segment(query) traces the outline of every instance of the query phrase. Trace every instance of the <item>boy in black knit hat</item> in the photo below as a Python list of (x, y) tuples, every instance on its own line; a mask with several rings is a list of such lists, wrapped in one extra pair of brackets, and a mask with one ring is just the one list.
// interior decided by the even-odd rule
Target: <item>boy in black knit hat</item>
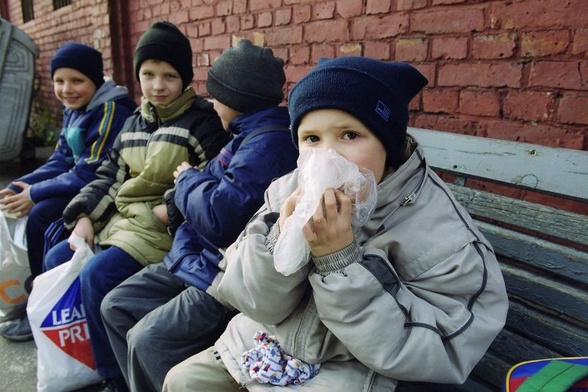
[(263, 203), (263, 195), (272, 180), (293, 170), (296, 164), (297, 152), (289, 132), (289, 119), (287, 108), (278, 106), (282, 102), (285, 77), (282, 59), (275, 57), (271, 49), (258, 46), (247, 40), (242, 40), (234, 47), (225, 50), (213, 64), (209, 72), (206, 86), (224, 126), (234, 137), (202, 171), (187, 162), (178, 166), (176, 172), (175, 204), (185, 220), (176, 231), (172, 248), (162, 263), (149, 266), (125, 281), (107, 295), (102, 304), (102, 315), (114, 352), (132, 391), (160, 391), (166, 374), (171, 367), (212, 344), (221, 333), (235, 313), (233, 308), (217, 300), (216, 287), (225, 248), (233, 242), (254, 213)]
[[(416, 69), (405, 63), (380, 61), (363, 57), (344, 57), (323, 61), (292, 88), (289, 98), (292, 136), (301, 150), (298, 170), (273, 182), (265, 196), (266, 202), (225, 255), (217, 296), (240, 311), (212, 347), (174, 367), (166, 377), (163, 392), (247, 391), (394, 391), (399, 380), (462, 384), (504, 324), (508, 305), (503, 278), (491, 246), (478, 229), (465, 209), (457, 203), (446, 184), (429, 168), (417, 140), (407, 134), (408, 104), (428, 82)], [(314, 207), (302, 203), (314, 180), (337, 172), (340, 161), (352, 165), (344, 170), (360, 169), (372, 180), (357, 188), (333, 185), (322, 190)], [(282, 274), (281, 241), (299, 233), (301, 237), (300, 247), (306, 249), (293, 259), (297, 268)], [(377, 188), (375, 207), (363, 223), (355, 223), (353, 210)], [(310, 213), (295, 233), (287, 231), (300, 209)], [(305, 158), (320, 154), (330, 157), (323, 166), (305, 164)]]
[[(168, 22), (156, 22), (139, 39), (134, 58), (135, 72), (143, 94), (140, 107), (126, 123), (107, 159), (97, 171), (98, 178), (85, 187), (66, 207), (63, 215), (66, 227), (74, 229), (72, 236), (82, 237), (92, 248), (96, 244), (95, 254), (80, 272), (81, 292), (97, 371), (104, 379), (101, 391), (124, 391), (128, 389), (110, 345), (100, 315), (100, 305), (104, 296), (118, 284), (147, 265), (160, 262), (171, 248), (172, 240), (168, 227), (170, 221), (165, 198), (174, 188), (174, 170), (182, 161), (201, 169), (215, 156), (228, 141), (229, 137), (211, 103), (196, 94), (192, 86), (192, 54), (190, 42), (177, 27)], [(50, 269), (71, 259), (73, 252), (67, 239), (59, 243), (49, 250), (45, 258), (45, 268)]]

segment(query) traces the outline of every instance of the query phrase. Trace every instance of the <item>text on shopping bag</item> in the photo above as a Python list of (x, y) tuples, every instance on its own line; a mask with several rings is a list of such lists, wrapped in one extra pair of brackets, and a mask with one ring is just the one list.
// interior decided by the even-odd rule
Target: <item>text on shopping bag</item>
[(94, 361), (91, 349), (91, 343), (84, 310), (79, 293), (80, 287), (80, 281), (77, 277), (61, 298), (55, 305), (52, 310), (42, 322), (40, 328), (43, 333), (56, 345), (68, 355), (89, 367), (95, 369)]

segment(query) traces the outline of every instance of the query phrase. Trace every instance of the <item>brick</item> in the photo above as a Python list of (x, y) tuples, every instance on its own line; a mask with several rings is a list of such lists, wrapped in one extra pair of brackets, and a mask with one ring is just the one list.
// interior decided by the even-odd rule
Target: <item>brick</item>
[(280, 8), (282, 5), (282, 1), (280, 0), (249, 0), (249, 10), (252, 11), (258, 11), (270, 9)]
[(397, 0), (397, 5), (396, 7), (397, 11), (411, 10), (425, 8), (427, 5), (427, 0)]
[(249, 30), (255, 27), (255, 19), (253, 15), (243, 15), (241, 18), (241, 23), (240, 23), (242, 31), (243, 30)]
[(433, 113), (452, 113), (457, 110), (459, 103), (459, 91), (452, 89), (437, 89), (433, 90), (427, 90), (423, 91), (422, 96), (423, 108), (426, 112)]
[(374, 41), (365, 41), (364, 44), (364, 56), (381, 60), (390, 60), (391, 56), (390, 45), (388, 42)]
[(293, 20), (294, 24), (298, 24), (307, 22), (311, 20), (311, 17), (312, 9), (310, 5), (299, 5), (293, 7)]
[(458, 112), (462, 114), (487, 117), (499, 117), (501, 107), (499, 94), (493, 90), (465, 89), (460, 92), (459, 99), (459, 105)]
[(532, 64), (529, 79), (528, 86), (536, 86), (554, 88), (577, 89), (581, 86), (582, 80), (579, 70), (579, 63), (576, 61), (565, 62), (561, 61), (540, 61)]
[(222, 34), (226, 32), (226, 26), (223, 18), (216, 18), (212, 20), (211, 25), (212, 31), (212, 35), (218, 35)]
[(451, 8), (453, 9), (425, 11), (412, 14), (411, 19), (411, 32), (423, 32), (428, 34), (445, 33), (464, 33), (474, 31), (481, 31), (484, 27), (484, 16), (483, 9), (479, 8)]
[(349, 43), (339, 46), (338, 49), (337, 56), (360, 56), (362, 53), (362, 48), (361, 44), (357, 43)]
[(426, 60), (427, 56), (428, 48), (428, 40), (425, 37), (421, 38), (398, 39), (395, 45), (395, 59), (402, 61), (422, 61)]
[(336, 0), (336, 10), (338, 15), (344, 18), (348, 18), (358, 16), (362, 14), (362, 10), (363, 2), (362, 0)]
[(257, 17), (257, 27), (262, 28), (271, 26), (273, 22), (273, 14), (270, 12), (260, 12)]
[(438, 86), (459, 86), (498, 87), (510, 87), (517, 88), (521, 86), (522, 78), (522, 65), (512, 62), (506, 63), (503, 62), (499, 63), (472, 63), (448, 64), (440, 66), (438, 73)]
[(432, 59), (464, 59), (467, 57), (468, 45), (468, 39), (464, 37), (448, 37), (444, 38), (434, 38), (431, 40), (432, 54)]
[(514, 29), (518, 30), (529, 29), (537, 30), (544, 29), (551, 29), (555, 26), (576, 28), (586, 26), (586, 13), (579, 10), (586, 10), (586, 4), (585, 0), (543, 0), (539, 1), (516, 1), (493, 2), (489, 8), (489, 17), (492, 22), (491, 27), (498, 29)]
[(213, 50), (215, 49), (223, 51), (226, 48), (230, 47), (231, 41), (230, 36), (223, 35), (221, 36), (213, 36), (205, 37), (203, 43), (204, 50)]
[(554, 103), (555, 96), (552, 92), (518, 91), (511, 91), (504, 97), (503, 106), (503, 113), (506, 118), (517, 120), (530, 121), (548, 121), (552, 116), (552, 110)]
[(226, 16), (231, 14), (232, 12), (232, 1), (230, 0), (224, 0), (216, 3), (215, 8), (216, 12), (216, 16)]
[(526, 33), (523, 33), (521, 43), (521, 55), (525, 57), (541, 57), (554, 55), (562, 53), (566, 51), (570, 43), (570, 35), (568, 31), (561, 30), (559, 31), (538, 31)]
[(274, 46), (292, 44), (297, 44), (302, 43), (302, 38), (303, 30), (301, 26), (294, 27), (283, 27), (276, 30), (272, 30), (267, 32), (267, 42), (269, 46)]
[(316, 3), (312, 8), (312, 19), (315, 20), (332, 19), (335, 14), (335, 1), (326, 1), (328, 2)]
[(486, 34), (473, 37), (472, 46), (472, 54), (474, 59), (493, 59), (510, 58), (514, 56), (516, 48), (516, 33), (501, 33), (497, 34)]
[(409, 15), (405, 13), (396, 13), (388, 16), (371, 16), (355, 19), (351, 21), (351, 37), (353, 40), (378, 39), (383, 39), (398, 36), (408, 32), (409, 20)]
[(559, 101), (557, 115), (562, 123), (573, 124), (588, 125), (588, 94), (568, 92), (563, 94), (562, 98)]
[(203, 5), (195, 8), (191, 8), (189, 11), (189, 19), (192, 21), (196, 21), (205, 19), (213, 17), (215, 13), (214, 8), (215, 7)]
[(329, 42), (333, 41), (335, 42), (348, 41), (349, 36), (346, 20), (328, 20), (330, 21), (311, 22), (305, 25), (305, 29), (304, 38), (305, 42)]
[(310, 59), (310, 47), (306, 45), (293, 45), (290, 50), (289, 62), (294, 65), (307, 64)]
[(290, 8), (286, 8), (284, 9), (280, 9), (276, 10), (275, 15), (275, 25), (278, 26), (287, 25), (291, 22), (292, 18), (292, 9)]
[(237, 15), (231, 15), (227, 17), (226, 17), (225, 21), (226, 25), (226, 29), (227, 33), (236, 33), (240, 31), (240, 21), (241, 17)]
[(320, 58), (324, 57), (325, 58), (334, 58), (336, 53), (335, 49), (332, 45), (322, 44), (313, 44), (311, 48), (311, 61), (316, 64)]
[(383, 14), (388, 13), (391, 9), (391, 0), (367, 0), (366, 9), (366, 13), (367, 15), (376, 14)]
[(573, 37), (572, 54), (579, 56), (586, 56), (588, 53), (588, 27), (583, 29), (577, 29), (575, 32)]

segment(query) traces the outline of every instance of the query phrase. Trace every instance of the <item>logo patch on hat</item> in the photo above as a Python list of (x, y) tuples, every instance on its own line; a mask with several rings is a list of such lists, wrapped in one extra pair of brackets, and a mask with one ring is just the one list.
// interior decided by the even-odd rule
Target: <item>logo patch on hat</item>
[(376, 108), (375, 107), (375, 112), (387, 122), (389, 121), (391, 115), (391, 111), (390, 110), (382, 101), (378, 101)]
[(41, 331), (58, 347), (68, 355), (89, 367), (96, 370), (91, 348), (91, 343), (87, 325), (85, 313), (79, 293), (80, 287), (79, 277), (71, 285), (44, 320), (40, 326)]

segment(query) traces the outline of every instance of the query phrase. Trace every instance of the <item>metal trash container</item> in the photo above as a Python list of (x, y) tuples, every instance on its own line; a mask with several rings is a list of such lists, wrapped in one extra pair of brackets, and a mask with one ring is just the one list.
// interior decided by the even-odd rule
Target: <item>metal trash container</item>
[(30, 112), (35, 74), (35, 59), (39, 53), (39, 48), (24, 32), (0, 17), (0, 161), (9, 161), (18, 157), (21, 151)]

